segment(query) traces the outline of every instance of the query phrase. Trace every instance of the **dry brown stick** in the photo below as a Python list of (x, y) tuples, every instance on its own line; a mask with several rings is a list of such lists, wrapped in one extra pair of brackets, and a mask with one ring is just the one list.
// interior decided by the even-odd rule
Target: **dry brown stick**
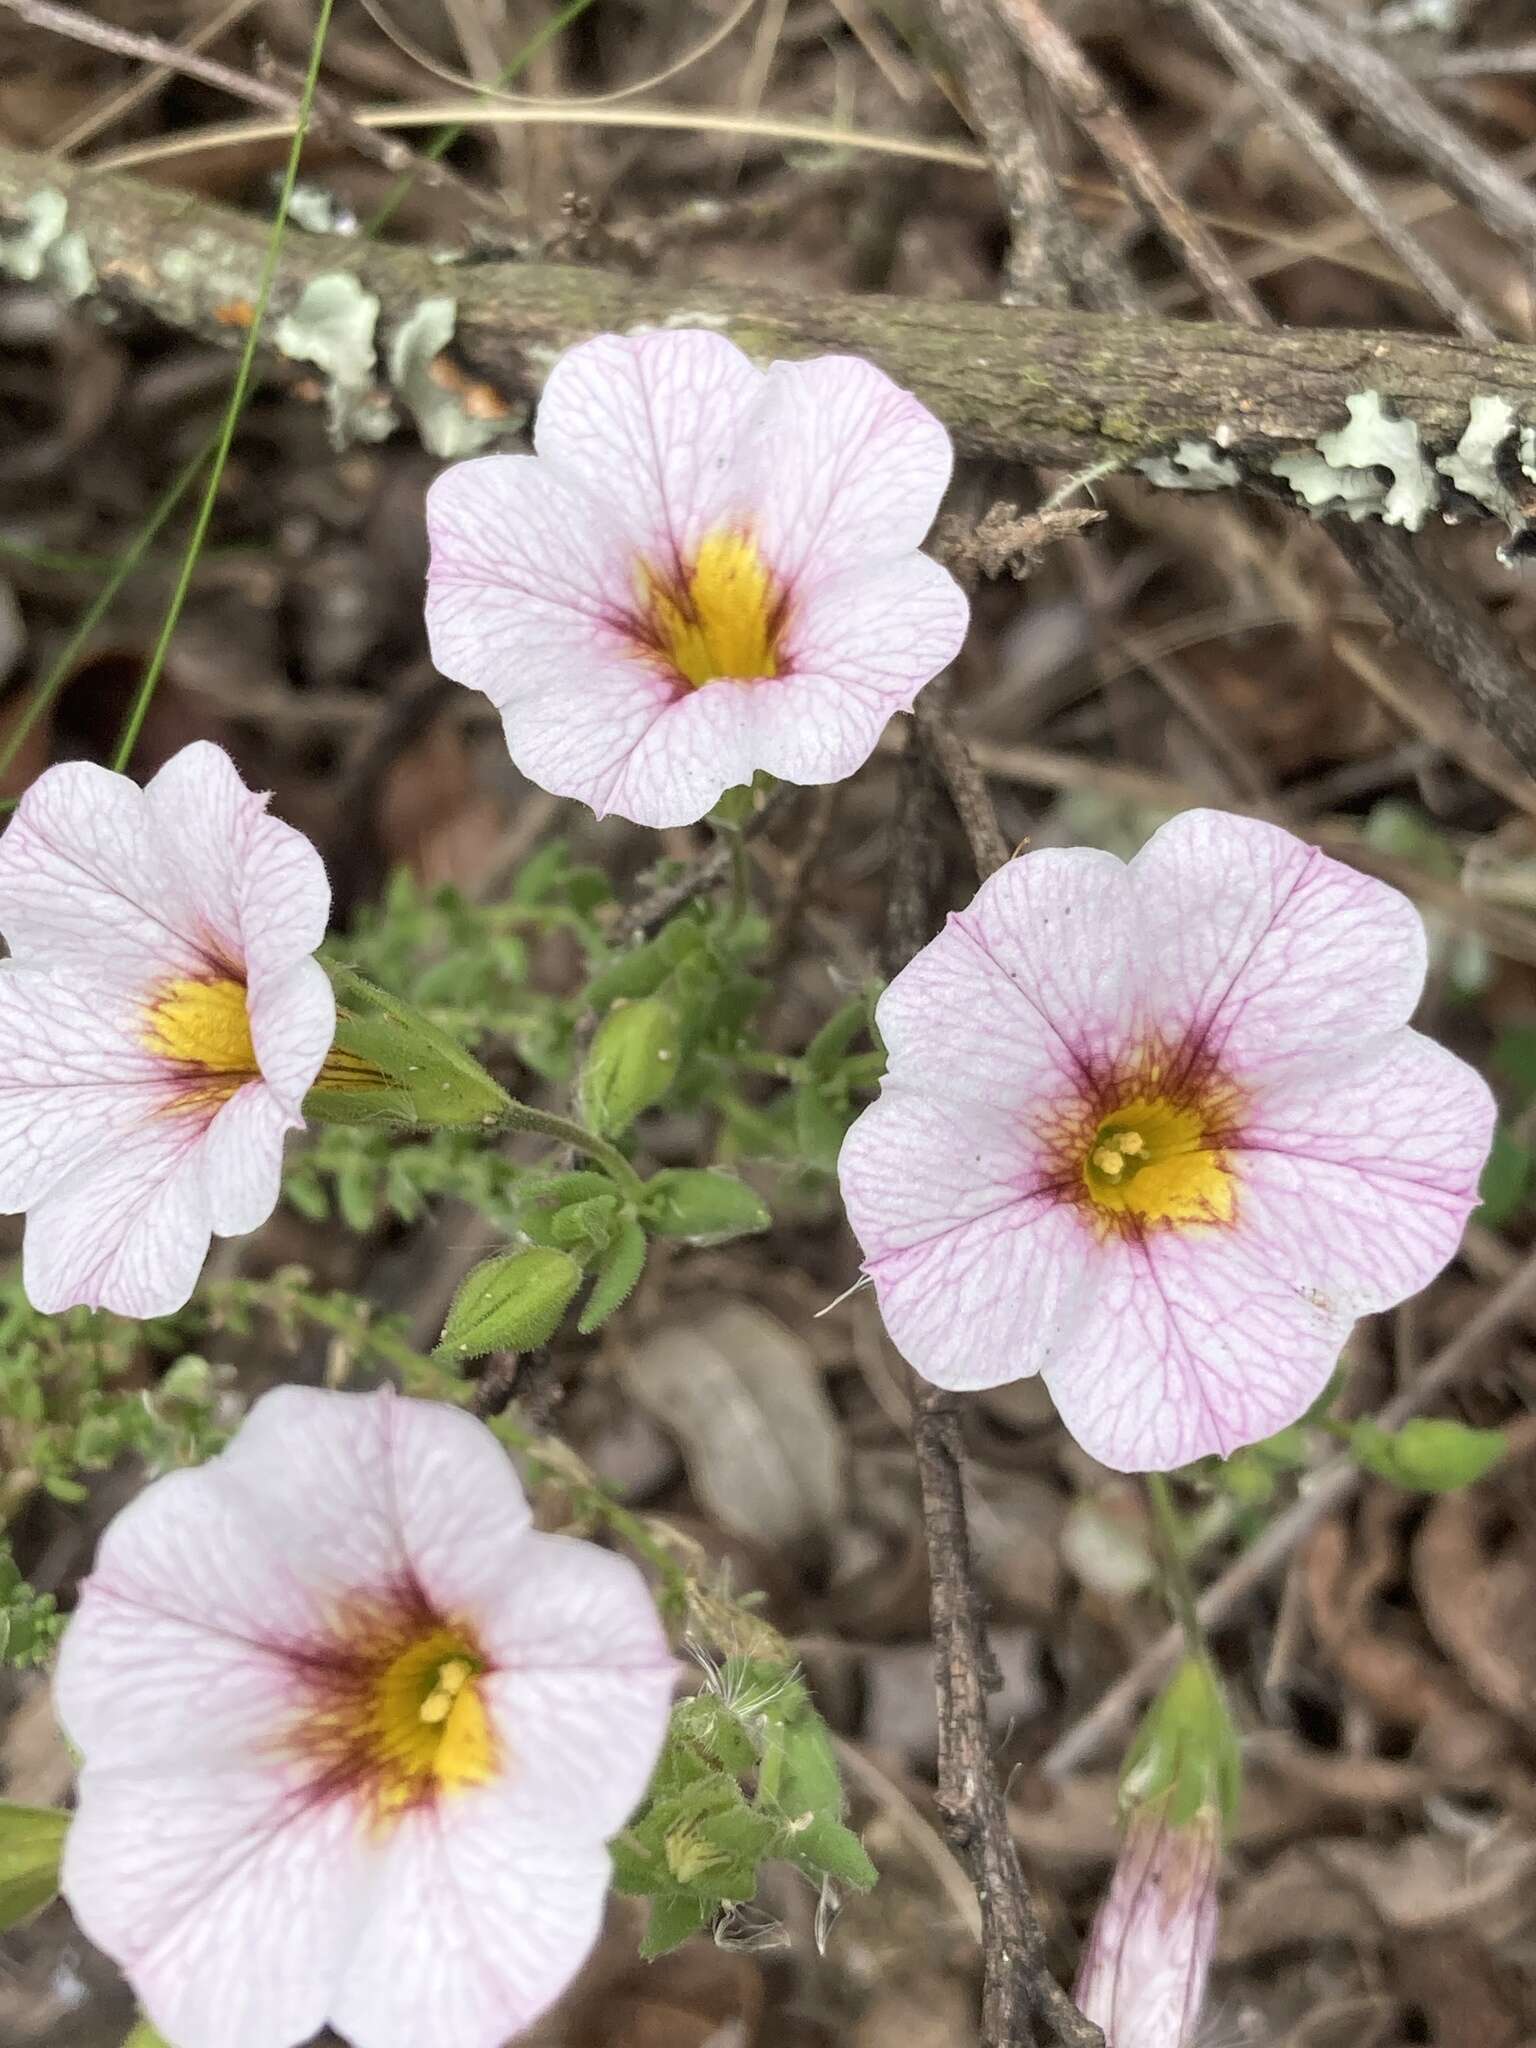
[(967, 109), (985, 144), (1011, 231), (1004, 303), (1066, 307), (1072, 302), (1072, 284), (1080, 285), (1088, 302), (1100, 310), (1128, 313), (1137, 309), (1117, 270), (1106, 263), (1070, 211), (1036, 133), (1009, 40), (985, 0), (936, 0), (936, 11), (964, 87)]
[[(1006, 1798), (994, 1763), (986, 1700), (997, 1681), (974, 1580), (963, 1485), (963, 1467), (956, 1398), (919, 1382), (913, 1394), (912, 1428), (929, 1570), (939, 1725), (938, 1802), (948, 1840), (971, 1876), (980, 1905), (983, 1970), (981, 2048), (1032, 2048), (1040, 2021), (1065, 2048), (1102, 2048), (1102, 2035), (1075, 2008), (1049, 1969), (1045, 1936), (1030, 1901), (1008, 1820)], [(925, 739), (933, 724), (919, 724), (902, 760), (884, 951), (888, 970), (896, 973), (932, 935), (939, 772)]]
[[(1365, 1474), (1351, 1456), (1342, 1452), (1304, 1482), (1305, 1490), (1199, 1598), (1199, 1617), (1208, 1632), (1220, 1625), (1283, 1562), (1323, 1516), (1340, 1507), (1362, 1485)], [(1532, 1252), (1458, 1333), (1375, 1418), (1384, 1429), (1397, 1429), (1450, 1386), (1476, 1358), (1486, 1343), (1536, 1299), (1536, 1254)], [(1183, 1649), (1179, 1630), (1169, 1628), (1102, 1697), (1091, 1710), (1058, 1740), (1040, 1764), (1047, 1776), (1062, 1777), (1081, 1767), (1126, 1725), (1141, 1703), (1172, 1669)]]
[(1227, 17), (1220, 0), (1185, 0), (1185, 4), (1238, 75), (1246, 80), (1269, 115), (1283, 125), (1306, 154), (1316, 162), (1384, 246), (1392, 251), (1437, 307), (1470, 339), (1486, 342), (1495, 339), (1494, 328), (1407, 224), (1397, 219), (1348, 153), (1337, 143), (1319, 118), (1291, 91), (1283, 75)]
[(1025, 51), (1085, 133), (1095, 143), (1124, 186), (1148, 209), (1215, 307), (1245, 325), (1261, 324), (1265, 315), (1251, 291), (1227, 261), (1213, 236), (1194, 216), (1072, 39), (1052, 20), (1038, 0), (996, 0), (1000, 14), (1011, 24)]
[[(243, 102), (266, 108), (288, 119), (296, 116), (299, 95), (269, 80), (206, 57), (193, 48), (120, 27), (51, 0), (0, 0), (0, 6), (31, 25), (124, 57), (196, 79)], [(312, 127), (317, 132), (329, 132), (395, 175), (409, 173), (425, 184), (450, 188), (481, 213), (505, 219), (505, 209), (463, 181), (447, 166), (416, 154), (394, 136), (359, 125), (331, 95), (318, 97)]]
[(1000, 825), (983, 777), (964, 742), (947, 719), (947, 688), (942, 682), (931, 683), (917, 698), (913, 713), (920, 740), (928, 752), (945, 785), (960, 822), (979, 877), (983, 879), (1008, 861), (1011, 850)]
[[(1367, 586), (1400, 636), (1434, 660), (1465, 706), (1530, 772), (1536, 772), (1536, 686), (1511, 644), (1478, 606), (1438, 583), (1398, 533), (1334, 518), (1329, 523), (1336, 544)], [(1139, 137), (1118, 112), (1077, 45), (1044, 14), (1037, 0), (995, 0), (1001, 14), (1015, 26), (1025, 48), (1101, 152), (1120, 184), (1158, 207), (1157, 186), (1146, 177), (1147, 152)], [(1174, 211), (1162, 217), (1164, 227), (1208, 291), (1214, 292), (1245, 326), (1259, 334), (1270, 327), (1269, 317), (1217, 244), (1193, 223), (1182, 201), (1169, 192)], [(1192, 247), (1187, 239), (1192, 229), (1202, 238)]]
[(1479, 212), (1490, 227), (1513, 237), (1529, 250), (1536, 241), (1536, 197), (1506, 172), (1433, 104), (1394, 61), (1352, 34), (1344, 25), (1291, 0), (1225, 0), (1227, 12), (1266, 47), (1295, 63), (1326, 71), (1348, 98), (1414, 159), (1423, 163)]

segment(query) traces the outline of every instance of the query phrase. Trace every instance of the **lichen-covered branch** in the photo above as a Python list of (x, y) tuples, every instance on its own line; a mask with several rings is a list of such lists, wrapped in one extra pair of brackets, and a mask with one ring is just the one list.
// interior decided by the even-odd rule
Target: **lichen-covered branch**
[[(504, 262), (440, 263), (426, 251), (322, 235), (290, 235), (274, 297), (273, 346), (323, 371), (337, 433), (380, 433), (403, 411), (438, 454), (460, 454), (518, 423), (558, 352), (590, 334), (659, 325), (716, 327), (759, 358), (845, 349), (868, 356), (925, 399), (969, 453), (1064, 467), (1145, 462), (1150, 480), (1182, 489), (1251, 485), (1312, 509), (1415, 526), (1436, 509), (1454, 517), (1497, 516), (1521, 538), (1536, 509), (1536, 348), (1403, 334), (1329, 330), (1251, 332), (1235, 326), (834, 293), (796, 294), (722, 283), (660, 281), (575, 265)], [(0, 148), (0, 269), (142, 312), (215, 341), (237, 343), (250, 313), (266, 230), (263, 221), (148, 183)]]

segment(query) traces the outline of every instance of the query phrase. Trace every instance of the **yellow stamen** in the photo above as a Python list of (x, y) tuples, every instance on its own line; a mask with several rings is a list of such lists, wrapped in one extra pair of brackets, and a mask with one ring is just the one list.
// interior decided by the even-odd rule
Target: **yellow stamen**
[(752, 680), (776, 677), (780, 671), (777, 643), (781, 607), (772, 576), (753, 539), (747, 533), (723, 528), (704, 537), (681, 588), (647, 566), (642, 571), (643, 598), (656, 648), (674, 673), (696, 688), (718, 679)]
[(1206, 1133), (1199, 1110), (1158, 1096), (1133, 1100), (1104, 1118), (1082, 1166), (1084, 1183), (1093, 1202), (1106, 1216), (1142, 1224), (1190, 1225), (1229, 1222), (1235, 1211), (1235, 1184), (1223, 1153)]
[(438, 1790), (449, 1792), (489, 1781), (496, 1769), (493, 1737), (475, 1679), (482, 1666), (459, 1634), (449, 1628), (435, 1628), (397, 1653), (375, 1678), (364, 1701), (358, 1739), (377, 1782), (377, 1800), (382, 1811), (394, 1811)]

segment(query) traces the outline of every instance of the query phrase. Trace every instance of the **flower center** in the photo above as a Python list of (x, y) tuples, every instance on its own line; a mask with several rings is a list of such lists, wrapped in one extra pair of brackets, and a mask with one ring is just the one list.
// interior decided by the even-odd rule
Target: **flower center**
[(392, 1812), (439, 1791), (449, 1792), (489, 1781), (495, 1771), (494, 1743), (476, 1681), (484, 1666), (472, 1646), (455, 1629), (439, 1627), (412, 1641), (375, 1672), (359, 1703), (361, 1726), (355, 1730), (381, 1812)]
[(656, 648), (671, 670), (694, 688), (722, 678), (746, 681), (776, 677), (780, 672), (778, 641), (784, 609), (771, 572), (750, 536), (737, 530), (717, 530), (704, 538), (681, 587), (662, 578), (648, 567), (642, 569), (649, 630)]
[(1188, 1224), (1230, 1221), (1234, 1207), (1234, 1183), (1222, 1153), (1211, 1144), (1198, 1111), (1161, 1097), (1135, 1099), (1102, 1120), (1083, 1163), (1083, 1180), (1095, 1206), (1109, 1215), (1150, 1223)]
[(231, 1093), (244, 1081), (258, 1077), (260, 1071), (254, 1050), (244, 984), (232, 979), (202, 980), (181, 977), (165, 984), (148, 1008), (144, 1044), (157, 1055), (230, 1084), (221, 1092)]

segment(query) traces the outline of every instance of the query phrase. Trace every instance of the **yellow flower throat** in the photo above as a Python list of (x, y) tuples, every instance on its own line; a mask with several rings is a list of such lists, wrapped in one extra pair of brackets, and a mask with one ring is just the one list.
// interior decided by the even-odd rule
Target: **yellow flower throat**
[(641, 571), (644, 608), (650, 639), (670, 670), (694, 688), (722, 678), (746, 681), (776, 677), (780, 672), (778, 639), (782, 624), (782, 604), (771, 573), (750, 535), (723, 528), (704, 537), (680, 587), (646, 566)]
[(1094, 1205), (1109, 1218), (1145, 1224), (1189, 1224), (1231, 1221), (1235, 1204), (1234, 1182), (1224, 1157), (1206, 1133), (1200, 1112), (1162, 1097), (1142, 1097), (1129, 1102), (1099, 1123), (1082, 1167), (1084, 1184)]
[[(261, 1069), (253, 1042), (246, 985), (232, 978), (179, 977), (164, 983), (146, 1008), (142, 1041), (147, 1050), (189, 1072), (190, 1086), (182, 1104), (205, 1106), (225, 1102), (249, 1081), (261, 1078)], [(383, 1074), (368, 1061), (332, 1047), (314, 1085), (334, 1089), (363, 1089), (385, 1085)]]

